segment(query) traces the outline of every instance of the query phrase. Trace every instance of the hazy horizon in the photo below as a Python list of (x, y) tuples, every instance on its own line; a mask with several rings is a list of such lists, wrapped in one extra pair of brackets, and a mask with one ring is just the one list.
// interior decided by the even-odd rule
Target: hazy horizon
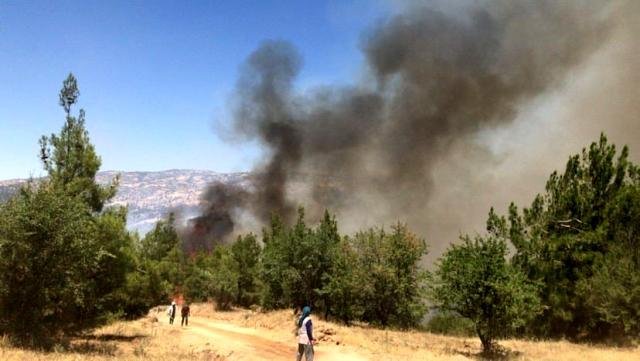
[(360, 34), (371, 23), (385, 14), (392, 5), (381, 1), (330, 1), (307, 4), (291, 1), (265, 1), (258, 4), (193, 2), (179, 4), (171, 1), (158, 1), (151, 4), (114, 1), (6, 2), (0, 2), (0, 116), (0, 128), (9, 132), (0, 146), (0, 179), (24, 178), (41, 175), (37, 142), (40, 136), (59, 132), (64, 122), (64, 113), (58, 105), (58, 92), (70, 71), (77, 77), (80, 90), (78, 109), (85, 108), (90, 137), (103, 161), (102, 169), (151, 170), (178, 168), (210, 169), (221, 172), (244, 171), (251, 169), (261, 156), (259, 144), (231, 144), (222, 139), (219, 127), (227, 122), (229, 101), (242, 60), (264, 39), (286, 39), (296, 44), (305, 57), (305, 70), (299, 85), (303, 87), (338, 82), (348, 83), (357, 76)]

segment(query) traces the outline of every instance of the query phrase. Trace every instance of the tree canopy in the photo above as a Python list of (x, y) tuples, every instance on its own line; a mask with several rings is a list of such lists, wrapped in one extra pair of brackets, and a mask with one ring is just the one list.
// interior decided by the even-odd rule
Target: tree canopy
[(77, 118), (70, 115), (79, 94), (75, 78), (70, 74), (64, 83), (60, 95), (60, 103), (66, 112), (66, 121), (60, 133), (41, 138), (41, 159), (49, 177), (39, 182), (33, 181), (22, 188), (18, 194), (0, 207), (0, 331), (7, 333), (20, 343), (35, 345), (45, 344), (62, 332), (76, 331), (99, 324), (120, 311), (116, 301), (127, 274), (131, 269), (131, 236), (125, 229), (126, 209), (113, 207), (104, 210), (105, 202), (113, 196), (117, 182), (107, 187), (100, 186), (94, 178), (101, 164), (86, 131), (83, 110)]

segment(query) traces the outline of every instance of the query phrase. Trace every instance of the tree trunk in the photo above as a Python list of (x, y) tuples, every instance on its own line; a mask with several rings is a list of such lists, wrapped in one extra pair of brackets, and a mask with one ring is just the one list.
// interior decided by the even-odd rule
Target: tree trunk
[(483, 354), (491, 354), (493, 350), (493, 341), (486, 337), (480, 336), (481, 341), (483, 350)]
[(476, 330), (477, 334), (480, 339), (482, 346), (483, 350), (483, 354), (491, 354), (493, 350), (493, 341), (489, 335), (484, 332), (477, 325)]

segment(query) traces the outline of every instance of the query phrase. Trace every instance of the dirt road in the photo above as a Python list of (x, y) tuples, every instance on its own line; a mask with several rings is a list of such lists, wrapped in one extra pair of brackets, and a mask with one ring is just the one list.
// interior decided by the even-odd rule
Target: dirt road
[[(275, 340), (264, 331), (239, 326), (204, 318), (190, 320), (189, 327), (183, 328), (182, 333), (183, 343), (187, 343), (196, 352), (208, 349), (212, 349), (231, 360), (265, 360), (274, 361), (295, 359), (296, 349), (296, 342), (295, 337), (285, 340)], [(315, 346), (315, 359), (320, 361), (329, 360), (360, 361), (370, 359), (333, 345), (321, 343)]]
[[(192, 316), (189, 327), (181, 328), (179, 324), (170, 326), (164, 316), (154, 323), (146, 322), (157, 327), (159, 337), (170, 338), (165, 344), (172, 354), (180, 352), (186, 355), (179, 360), (207, 361), (230, 360), (251, 360), (288, 361), (295, 360), (297, 345), (292, 330), (295, 319), (290, 310), (263, 312), (239, 309), (225, 312), (216, 312), (210, 304), (192, 305)], [(377, 329), (366, 325), (354, 325), (350, 327), (314, 318), (314, 336), (322, 340), (315, 348), (315, 361), (337, 360), (342, 361), (374, 360), (379, 361), (470, 361), (480, 358), (481, 346), (477, 338), (451, 337), (413, 330), (409, 331)], [(602, 360), (639, 361), (640, 347), (622, 348), (575, 344), (565, 341), (534, 341), (512, 339), (499, 341), (505, 350), (504, 358), (526, 361), (598, 361)], [(176, 358), (156, 358), (170, 361)], [(150, 346), (148, 350), (161, 352)]]
[[(170, 325), (162, 307), (152, 311), (147, 317), (133, 321), (119, 321), (95, 330), (91, 334), (79, 335), (70, 340), (68, 348), (49, 352), (13, 347), (4, 342), (0, 342), (0, 360), (7, 361), (134, 361), (147, 360), (170, 361), (212, 361), (263, 360), (275, 361), (294, 360), (297, 346), (295, 338), (287, 325), (293, 327), (295, 319), (289, 310), (262, 312), (241, 309), (217, 313), (209, 303), (192, 305), (192, 317), (189, 327), (180, 327), (178, 318), (175, 325)], [(379, 361), (470, 361), (479, 359), (481, 348), (480, 342), (475, 338), (452, 337), (417, 331), (382, 330), (364, 325), (346, 326), (314, 318), (314, 336), (322, 340), (316, 348), (316, 361), (338, 360), (347, 361), (374, 360)], [(566, 341), (534, 341), (513, 339), (499, 341), (505, 349), (505, 359), (527, 361), (600, 361), (604, 360), (631, 361), (640, 361), (640, 346), (610, 347), (599, 345), (575, 344)]]

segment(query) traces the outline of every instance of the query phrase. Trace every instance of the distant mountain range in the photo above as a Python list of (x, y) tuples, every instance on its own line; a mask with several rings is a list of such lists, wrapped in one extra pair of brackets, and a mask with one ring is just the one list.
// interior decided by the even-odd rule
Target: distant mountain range
[[(197, 214), (201, 194), (211, 182), (222, 182), (228, 184), (247, 185), (249, 173), (245, 172), (231, 173), (220, 173), (212, 171), (190, 170), (169, 170), (154, 172), (129, 172), (107, 171), (98, 173), (97, 177), (98, 183), (107, 183), (119, 173), (121, 177), (117, 194), (110, 204), (128, 205), (129, 209), (127, 224), (130, 230), (137, 230), (143, 234), (151, 229), (158, 220), (166, 216), (170, 211), (179, 210), (184, 216), (189, 217)], [(23, 179), (0, 181), (0, 201), (6, 200), (19, 189), (20, 185), (27, 181)]]

